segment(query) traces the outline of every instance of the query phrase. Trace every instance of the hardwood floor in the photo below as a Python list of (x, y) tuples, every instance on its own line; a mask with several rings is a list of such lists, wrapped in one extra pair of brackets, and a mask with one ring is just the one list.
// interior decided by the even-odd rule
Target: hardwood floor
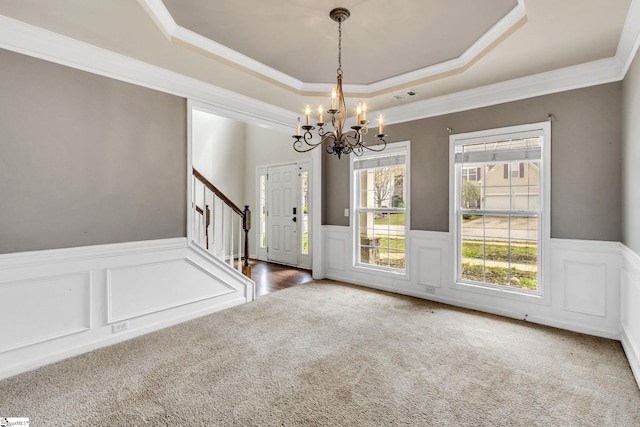
[(251, 278), (256, 284), (256, 297), (262, 296), (270, 293), (313, 280), (310, 271), (282, 265), (255, 260), (250, 260), (250, 264), (252, 268)]

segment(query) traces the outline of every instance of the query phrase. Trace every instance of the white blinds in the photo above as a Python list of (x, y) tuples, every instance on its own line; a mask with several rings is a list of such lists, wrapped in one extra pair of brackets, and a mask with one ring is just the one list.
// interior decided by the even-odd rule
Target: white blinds
[(499, 150), (483, 151), (474, 151), (455, 154), (455, 163), (497, 163), (519, 161), (525, 160), (528, 161), (541, 160), (541, 147), (529, 147), (531, 148)]

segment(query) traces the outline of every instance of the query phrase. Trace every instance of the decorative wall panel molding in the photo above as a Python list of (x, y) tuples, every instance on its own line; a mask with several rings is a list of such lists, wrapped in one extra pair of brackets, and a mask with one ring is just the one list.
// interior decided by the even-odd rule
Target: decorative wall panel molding
[(129, 339), (162, 328), (254, 300), (254, 283), (234, 269), (202, 251), (188, 245), (186, 238), (147, 241), (0, 255), (0, 308), (4, 320), (0, 324), (0, 379), (78, 354)]
[(0, 283), (0, 312), (3, 320), (0, 324), (0, 353), (86, 331), (91, 328), (91, 276), (89, 272), (71, 274), (46, 276), (30, 279)]
[(606, 264), (598, 263), (592, 264), (570, 261), (566, 261), (564, 265), (565, 309), (570, 311), (604, 317), (606, 313)]
[(335, 270), (344, 271), (346, 266), (346, 261), (347, 255), (346, 251), (347, 243), (347, 237), (333, 234), (328, 234), (328, 246), (327, 244), (328, 251), (327, 257), (328, 261), (328, 269)]
[(418, 277), (417, 282), (421, 285), (436, 287), (441, 287), (442, 283), (442, 248), (422, 247), (418, 247), (416, 261), (418, 272)]
[(544, 296), (515, 294), (509, 289), (478, 289), (472, 286), (464, 286), (454, 283), (453, 246), (449, 233), (411, 230), (408, 237), (410, 262), (406, 276), (368, 268), (354, 267), (350, 227), (324, 226), (322, 230), (327, 260), (324, 269), (327, 278), (458, 306), (603, 337), (620, 339), (620, 285), (621, 263), (620, 244), (615, 242), (551, 239), (549, 248), (551, 263), (543, 267), (548, 271), (549, 280)]
[(136, 265), (106, 270), (107, 278), (108, 302), (108, 323), (117, 322), (195, 302), (228, 294), (238, 291), (192, 261), (186, 258), (165, 262)]

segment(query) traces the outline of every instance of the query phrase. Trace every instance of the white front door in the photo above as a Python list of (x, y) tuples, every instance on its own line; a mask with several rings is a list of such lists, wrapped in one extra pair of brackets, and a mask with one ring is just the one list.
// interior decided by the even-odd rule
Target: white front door
[(294, 164), (268, 167), (267, 194), (267, 234), (268, 260), (273, 262), (294, 265), (298, 264), (298, 221), (297, 187), (298, 167)]

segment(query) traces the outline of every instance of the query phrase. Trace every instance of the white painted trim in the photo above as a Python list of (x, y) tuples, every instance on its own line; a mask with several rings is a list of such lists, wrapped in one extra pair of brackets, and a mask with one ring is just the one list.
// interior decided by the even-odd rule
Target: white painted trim
[(303, 87), (303, 82), (264, 64), (225, 46), (199, 34), (178, 25), (177, 24), (168, 10), (160, 0), (137, 0), (169, 40), (177, 40), (197, 48), (240, 66), (296, 90), (301, 90)]
[[(211, 112), (229, 118), (249, 123), (266, 126), (287, 134), (292, 134), (298, 113), (275, 106), (150, 64), (0, 15), (0, 47), (8, 50), (145, 87), (183, 97), (206, 104)], [(622, 64), (630, 64), (640, 39), (636, 16), (640, 0), (633, 0), (629, 15), (616, 57), (596, 61), (455, 93), (396, 107), (385, 109), (385, 121), (389, 124), (405, 122), (559, 92), (623, 80), (626, 69)], [(372, 90), (367, 91), (345, 85), (345, 91), (372, 94)], [(308, 85), (309, 91), (324, 91), (325, 87)], [(164, 22), (161, 27), (170, 26), (170, 20), (160, 17)], [(158, 0), (138, 0), (153, 4)]]
[(312, 250), (311, 251), (312, 259), (311, 257), (312, 278), (316, 280), (324, 279), (325, 275), (323, 248), (324, 235), (324, 227), (322, 224), (322, 158), (323, 150), (312, 150), (311, 160), (312, 188), (311, 195), (312, 211), (317, 213), (311, 217), (311, 223), (312, 233), (314, 237), (311, 241)]
[(625, 245), (620, 243), (622, 258), (622, 270), (621, 285), (623, 285), (621, 303), (621, 339), (622, 345), (629, 362), (630, 366), (638, 384), (640, 385), (640, 337), (637, 331), (640, 330), (640, 325), (635, 325), (636, 335), (633, 330), (628, 329), (625, 316), (631, 312), (637, 313), (640, 301), (636, 300), (631, 300), (627, 289), (624, 288), (625, 284), (640, 290), (640, 256)]
[[(449, 270), (453, 257), (451, 233), (411, 230), (411, 257), (415, 259), (411, 267), (411, 280), (405, 281), (396, 278), (364, 273), (349, 266), (347, 262), (352, 255), (349, 243), (350, 226), (323, 226), (323, 240), (326, 252), (325, 269), (327, 278), (421, 298), (546, 325), (613, 339), (620, 339), (620, 253), (617, 242), (598, 242), (561, 240), (556, 242), (556, 247), (549, 245), (554, 252), (553, 258), (548, 260), (544, 269), (550, 277), (551, 288), (548, 303), (542, 303), (540, 298), (507, 299), (494, 294), (467, 292), (457, 289), (453, 285), (454, 277)], [(565, 289), (569, 280), (580, 280), (580, 274), (567, 276), (563, 267), (566, 260), (586, 263), (595, 262), (605, 264), (606, 276), (594, 281), (595, 293), (570, 301), (570, 307), (575, 305), (580, 308), (597, 309), (602, 294), (597, 293), (602, 287), (606, 300), (605, 318), (599, 313), (594, 314), (566, 310), (567, 296)]]
[(427, 293), (401, 289), (391, 286), (387, 286), (376, 284), (366, 280), (356, 279), (347, 274), (343, 275), (329, 274), (327, 278), (335, 280), (358, 285), (369, 288), (410, 296), (454, 306), (510, 318), (553, 327), (585, 334), (616, 340), (620, 340), (620, 334), (603, 329), (586, 326), (578, 323), (566, 321), (561, 321), (545, 316), (528, 315), (524, 316), (521, 312), (513, 310), (495, 308), (441, 296)]
[(96, 245), (68, 248), (33, 251), (4, 254), (0, 254), (0, 271), (7, 270), (13, 268), (31, 268), (45, 264), (53, 264), (61, 262), (76, 262), (89, 259), (131, 255), (184, 248), (186, 244), (186, 238), (175, 238), (141, 241)]
[(359, 203), (358, 198), (359, 195), (356, 189), (357, 181), (354, 164), (359, 159), (375, 157), (382, 154), (366, 150), (361, 157), (349, 156), (349, 184), (350, 202), (349, 206), (350, 216), (349, 226), (350, 232), (351, 257), (349, 259), (351, 269), (359, 271), (364, 274), (374, 274), (396, 279), (409, 281), (411, 277), (411, 257), (410, 253), (411, 243), (410, 223), (411, 200), (411, 140), (406, 140), (388, 144), (382, 155), (388, 155), (398, 153), (405, 153), (406, 174), (405, 179), (405, 195), (407, 207), (405, 213), (405, 267), (404, 271), (372, 265), (358, 263), (357, 254), (357, 250), (359, 250), (359, 235), (358, 231), (359, 223), (357, 208)]
[[(111, 324), (144, 316), (182, 306), (232, 293), (237, 290), (215, 276), (214, 276), (207, 270), (189, 258), (184, 257), (174, 259), (167, 261), (144, 263), (115, 267), (116, 268), (106, 268), (107, 308), (107, 324)], [(172, 301), (172, 303), (154, 307), (155, 308), (135, 312), (125, 316), (115, 317), (113, 314), (113, 302), (112, 298), (113, 290), (113, 273), (119, 271), (136, 269), (146, 267), (164, 265), (179, 262), (185, 262), (207, 275), (224, 287), (225, 291), (189, 299), (178, 301)]]
[[(57, 274), (41, 276), (20, 280), (0, 283), (0, 289), (8, 287), (20, 287), (34, 283), (41, 282), (45, 280), (53, 280), (74, 277), (81, 277), (86, 279), (84, 285), (87, 294), (84, 303), (84, 308), (86, 320), (86, 324), (79, 327), (58, 331), (54, 334), (39, 336), (41, 337), (21, 341), (8, 346), (6, 342), (0, 342), (0, 353), (10, 351), (37, 344), (62, 338), (90, 330), (92, 326), (91, 322), (92, 314), (91, 306), (92, 292), (92, 283), (91, 272), (87, 271), (71, 272), (63, 274)], [(19, 319), (14, 319), (10, 322), (17, 322)]]
[[(620, 246), (624, 261), (627, 263), (630, 269), (635, 269), (638, 273), (638, 278), (640, 281), (640, 255), (635, 252), (622, 243), (618, 243), (619, 247)], [(608, 242), (613, 246), (614, 242)]]
[(194, 240), (190, 240), (187, 246), (209, 261), (210, 262), (217, 265), (220, 269), (221, 268), (227, 269), (228, 274), (234, 276), (238, 279), (242, 280), (246, 280), (252, 283), (255, 283), (250, 279), (249, 279), (240, 271), (235, 268), (231, 267), (230, 264), (215, 256), (209, 251), (201, 246)]
[(299, 114), (250, 97), (233, 92), (126, 56), (0, 15), (0, 47), (5, 49), (107, 77), (198, 101), (208, 106), (210, 111), (223, 116), (256, 125), (263, 125), (290, 134), (294, 131), (296, 118)]
[[(551, 131), (551, 121), (527, 124), (450, 135), (449, 140), (449, 228), (452, 232), (451, 247), (453, 256), (450, 270), (453, 275), (452, 285), (455, 289), (517, 300), (532, 303), (549, 305), (551, 300), (551, 278), (550, 273), (551, 259), (550, 255), (551, 249), (550, 235), (551, 229), (551, 159), (552, 144)], [(540, 258), (538, 264), (538, 291), (527, 292), (506, 287), (494, 287), (455, 281), (458, 271), (458, 263), (457, 258), (458, 236), (460, 232), (455, 206), (458, 206), (457, 189), (458, 177), (456, 173), (455, 148), (467, 141), (480, 140), (486, 138), (498, 138), (512, 135), (533, 133), (543, 136), (542, 152), (540, 161), (543, 166), (543, 173), (540, 177), (540, 186), (543, 190), (543, 197), (541, 207), (540, 228), (538, 232)]]
[(615, 58), (610, 58), (538, 74), (445, 95), (396, 107), (385, 109), (385, 122), (389, 124), (405, 122), (505, 103), (540, 96), (576, 89), (608, 83), (622, 80), (620, 61)]
[(623, 329), (620, 340), (624, 351), (637, 384), (638, 384), (640, 388), (640, 354), (637, 350), (636, 346), (633, 345), (633, 341), (632, 341)]
[(409, 233), (415, 238), (432, 240), (449, 242), (451, 238), (451, 233), (449, 232), (430, 231), (422, 230), (409, 230)]
[(150, 324), (144, 328), (124, 332), (113, 336), (108, 339), (95, 339), (87, 342), (83, 345), (71, 348), (66, 348), (47, 354), (40, 354), (34, 359), (18, 365), (10, 366), (4, 366), (0, 371), (0, 380), (7, 378), (50, 364), (75, 356), (101, 348), (122, 342), (159, 330), (236, 306), (244, 302), (234, 300), (198, 311), (194, 311)]
[[(526, 16), (526, 12), (523, 0), (518, 0), (518, 4), (514, 8), (464, 52), (460, 57), (397, 76), (366, 85), (344, 85), (344, 91), (347, 93), (355, 93), (370, 94), (391, 89), (395, 87), (406, 86), (427, 78), (463, 69), (478, 57), (493, 43), (501, 37)], [(330, 85), (326, 85), (324, 92), (330, 92), (332, 87)], [(309, 90), (305, 84), (303, 90)]]
[[(308, 92), (330, 92), (334, 84), (327, 84), (305, 83), (299, 80), (194, 32), (176, 24), (170, 13), (160, 0), (139, 0), (143, 7), (162, 31), (170, 40), (175, 39), (231, 62), (239, 66), (263, 76), (297, 91)], [(523, 0), (518, 0), (518, 4), (497, 23), (484, 34), (459, 57), (401, 75), (389, 78), (370, 84), (360, 84), (344, 85), (345, 93), (368, 94), (393, 88), (433, 76), (458, 70), (465, 67), (474, 60), (493, 43), (501, 37), (526, 16), (526, 12)]]
[(556, 249), (562, 249), (575, 251), (596, 253), (600, 254), (604, 253), (614, 255), (620, 254), (621, 248), (621, 244), (616, 241), (607, 241), (585, 240), (571, 239), (551, 238), (550, 241), (551, 248)]
[(640, 0), (632, 0), (623, 29), (616, 53), (616, 57), (622, 65), (621, 80), (625, 77), (628, 70), (635, 57), (637, 51), (640, 44)]
[[(0, 290), (15, 287), (28, 286), (32, 283), (40, 283), (46, 287), (49, 280), (54, 280), (82, 278), (79, 287), (85, 293), (80, 306), (74, 305), (79, 313), (74, 326), (67, 329), (64, 324), (47, 332), (41, 336), (32, 334), (31, 338), (21, 341), (19, 337), (5, 343), (0, 353), (0, 379), (91, 350), (119, 342), (156, 330), (253, 300), (255, 296), (254, 282), (227, 266), (222, 267), (219, 260), (209, 257), (188, 245), (186, 238), (179, 238), (31, 252), (0, 256)], [(121, 318), (116, 319), (109, 315), (109, 272), (151, 266), (149, 279), (155, 291), (162, 292), (163, 286), (173, 286), (172, 281), (162, 283), (159, 271), (181, 272), (180, 268), (196, 269), (202, 281), (200, 291), (202, 298), (195, 294), (174, 304), (163, 304), (157, 309), (127, 317), (130, 328), (114, 334), (110, 323), (125, 320)], [(130, 289), (127, 280), (136, 280), (135, 276), (129, 276), (120, 284), (123, 290)], [(36, 304), (46, 304), (48, 301), (37, 301), (38, 293), (30, 290)], [(168, 296), (173, 292), (173, 288), (165, 288)], [(20, 323), (15, 321), (13, 327), (19, 327)], [(155, 265), (160, 266), (161, 270), (153, 269)]]
[(138, 2), (161, 30), (167, 39), (171, 40), (171, 35), (176, 29), (177, 25), (172, 16), (163, 4), (161, 0), (139, 0)]

